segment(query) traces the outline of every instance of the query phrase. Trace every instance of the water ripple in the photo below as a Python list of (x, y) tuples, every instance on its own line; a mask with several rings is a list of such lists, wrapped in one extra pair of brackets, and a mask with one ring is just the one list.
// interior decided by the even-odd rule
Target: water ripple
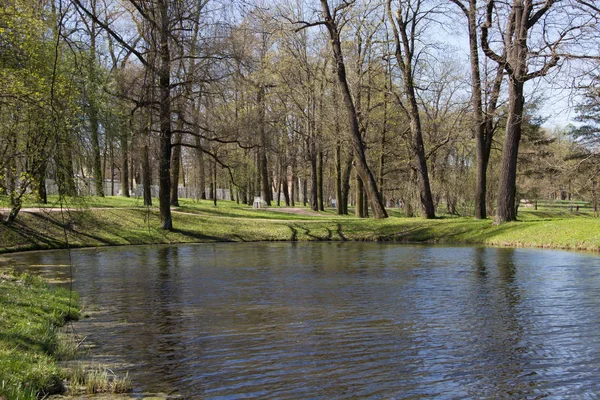
[[(170, 392), (188, 398), (240, 399), (245, 398), (364, 398), (383, 399), (452, 398), (595, 398), (600, 389), (597, 377), (600, 366), (600, 257), (577, 253), (520, 249), (414, 246), (367, 243), (317, 243), (295, 244), (262, 243), (258, 244), (214, 244), (128, 248), (124, 257), (122, 249), (82, 250), (73, 253), (77, 266), (75, 287), (86, 301), (109, 311), (80, 324), (78, 329), (98, 346), (98, 350), (106, 359), (138, 366), (129, 372), (138, 392)], [(14, 256), (9, 262), (31, 263), (46, 274), (53, 268), (39, 268), (42, 264), (64, 264), (66, 253), (56, 252)]]

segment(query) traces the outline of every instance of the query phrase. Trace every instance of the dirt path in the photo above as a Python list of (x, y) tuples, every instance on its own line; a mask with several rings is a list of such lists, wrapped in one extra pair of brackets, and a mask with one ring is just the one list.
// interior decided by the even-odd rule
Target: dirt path
[(314, 216), (326, 216), (324, 215), (319, 213), (311, 210), (299, 208), (286, 207), (284, 208), (268, 208), (265, 210), (276, 212), (288, 213), (293, 214), (299, 215)]

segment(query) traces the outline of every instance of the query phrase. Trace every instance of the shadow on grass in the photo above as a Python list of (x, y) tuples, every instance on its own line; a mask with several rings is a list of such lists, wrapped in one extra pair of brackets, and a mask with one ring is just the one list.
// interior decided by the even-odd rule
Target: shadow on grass
[(326, 231), (326, 235), (319, 235), (314, 233), (308, 228), (304, 226), (297, 224), (292, 224), (287, 226), (290, 230), (292, 234), (290, 238), (291, 241), (298, 241), (298, 233), (300, 229), (301, 234), (309, 238), (309, 240), (322, 241), (339, 240), (344, 241), (348, 240), (343, 231), (342, 225), (338, 223), (336, 226), (335, 230), (333, 230), (327, 226), (321, 227)]
[(275, 208), (271, 209), (267, 208), (256, 209), (250, 208), (235, 208), (231, 209), (227, 208), (211, 207), (205, 207), (201, 208), (188, 206), (181, 206), (173, 210), (176, 214), (177, 212), (188, 213), (203, 216), (210, 215), (218, 217), (256, 219), (279, 220), (309, 220), (323, 218), (320, 216), (309, 216), (300, 214), (288, 213), (283, 211), (279, 211)]
[(346, 236), (343, 233), (342, 225), (338, 223), (336, 232), (342, 241), (346, 241), (348, 240)]
[(491, 225), (491, 219), (486, 223), (470, 221), (458, 222), (454, 219), (450, 218), (441, 218), (440, 223), (404, 224), (386, 226), (374, 231), (375, 239), (381, 241), (417, 242), (432, 243), (442, 242), (449, 243), (484, 244), (502, 235), (506, 232), (514, 233), (520, 230), (527, 228), (529, 224), (518, 222), (510, 223), (494, 226)]
[[(82, 210), (76, 213), (66, 211), (62, 216), (61, 213), (29, 212), (22, 214), (12, 225), (0, 224), (0, 233), (7, 241), (1, 245), (7, 245), (7, 249), (15, 250), (26, 249), (45, 249), (62, 248), (66, 247), (65, 228), (70, 247), (75, 247), (105, 245), (134, 244), (143, 242), (139, 239), (125, 234), (128, 230), (106, 218), (107, 213), (114, 213), (112, 218), (125, 223), (139, 223), (140, 218), (132, 217), (128, 218), (121, 212), (104, 210), (103, 216), (99, 217), (88, 211)], [(8, 232), (12, 237), (4, 236)], [(129, 209), (128, 213), (136, 212)]]
[(532, 222), (544, 220), (553, 220), (573, 218), (579, 215), (576, 213), (570, 214), (565, 212), (549, 211), (530, 211), (528, 210), (524, 212), (518, 214), (518, 220), (524, 222)]
[[(174, 228), (169, 232), (181, 234), (186, 237), (195, 239), (202, 242), (206, 241), (223, 242), (236, 242), (231, 237), (213, 236), (204, 234), (190, 230), (184, 229), (180, 229)], [(240, 240), (241, 238), (237, 235)], [(241, 240), (244, 241), (246, 240)]]
[(11, 346), (17, 347), (23, 350), (28, 351), (34, 348), (39, 348), (45, 352), (49, 352), (53, 350), (53, 342), (50, 342), (42, 340), (37, 340), (29, 336), (17, 333), (0, 333), (0, 342), (6, 342), (11, 344)]
[[(23, 240), (16, 244), (19, 248), (26, 244), (38, 248), (55, 248), (64, 246), (64, 240), (55, 239), (48, 230), (53, 229), (57, 231), (63, 230), (64, 225), (60, 222), (47, 216), (48, 215), (37, 213), (27, 213), (27, 219), (32, 219), (31, 224), (23, 220), (23, 216), (8, 226), (3, 220), (0, 226), (0, 231), (6, 231)], [(41, 225), (45, 225), (45, 230), (41, 230)], [(31, 225), (39, 229), (34, 229)]]

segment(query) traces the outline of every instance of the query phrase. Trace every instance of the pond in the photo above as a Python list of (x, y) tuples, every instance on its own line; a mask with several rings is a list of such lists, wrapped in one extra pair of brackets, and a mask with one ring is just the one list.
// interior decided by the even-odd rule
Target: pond
[[(374, 243), (241, 243), (107, 248), (72, 251), (74, 286), (85, 302), (103, 310), (78, 325), (103, 361), (129, 370), (136, 392), (164, 392), (187, 398), (373, 398), (480, 397), (498, 398), (579, 397), (600, 392), (600, 257), (584, 253), (523, 249), (423, 246)], [(4, 264), (17, 263), (53, 276), (68, 276), (68, 254), (64, 251), (15, 254), (1, 257)]]

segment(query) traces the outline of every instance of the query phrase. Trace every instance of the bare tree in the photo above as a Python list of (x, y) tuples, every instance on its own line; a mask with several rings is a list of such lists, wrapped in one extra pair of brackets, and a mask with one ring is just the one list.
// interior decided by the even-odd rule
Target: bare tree
[[(410, 120), (412, 152), (414, 159), (414, 167), (418, 174), (422, 215), (426, 218), (435, 218), (435, 209), (430, 184), (426, 155), (422, 131), (421, 120), (415, 85), (415, 64), (418, 58), (416, 43), (420, 28), (419, 23), (426, 20), (428, 15), (433, 10), (424, 8), (424, 0), (398, 1), (395, 13), (392, 7), (392, 0), (387, 0), (387, 11), (388, 19), (392, 28), (395, 46), (394, 55), (402, 73), (404, 90), (408, 105), (401, 107), (407, 111)], [(396, 95), (397, 100), (401, 98)]]
[[(595, 16), (578, 12), (570, 1), (546, 0), (537, 4), (531, 0), (513, 0), (507, 3), (488, 0), (486, 7), (486, 19), (481, 28), (481, 45), (486, 56), (498, 63), (505, 71), (508, 78), (508, 118), (506, 128), (506, 136), (502, 153), (500, 178), (495, 222), (500, 223), (516, 220), (516, 208), (515, 204), (517, 163), (519, 146), (522, 130), (524, 103), (524, 86), (526, 82), (545, 76), (552, 69), (557, 66), (562, 55), (568, 52), (567, 48), (574, 43), (580, 43), (586, 31), (595, 24)], [(498, 39), (495, 43), (489, 31), (501, 25), (504, 20), (504, 29), (498, 29)], [(552, 10), (557, 10), (553, 15)]]
[[(468, 7), (460, 0), (451, 0), (464, 14), (468, 22), (469, 44), (471, 79), (471, 97), (473, 117), (473, 129), (476, 139), (476, 163), (477, 167), (476, 192), (474, 215), (476, 219), (487, 219), (486, 202), (487, 170), (489, 162), (493, 136), (495, 132), (494, 120), (504, 72), (503, 65), (498, 65), (491, 91), (486, 91), (482, 86), (482, 80), (480, 68), (478, 35), (477, 8), (477, 0), (468, 0)], [(484, 110), (483, 98), (485, 93), (489, 93), (486, 110)]]
[(321, 0), (322, 15), (324, 20), (313, 23), (304, 23), (303, 29), (310, 26), (321, 25), (325, 25), (329, 34), (333, 52), (336, 68), (336, 74), (347, 116), (355, 158), (354, 158), (356, 170), (362, 182), (365, 186), (373, 215), (377, 219), (386, 218), (388, 216), (378, 191), (377, 183), (367, 163), (365, 151), (365, 145), (361, 136), (358, 118), (354, 101), (351, 94), (347, 79), (346, 69), (341, 45), (339, 20), (341, 11), (351, 6), (354, 2), (343, 2), (331, 10), (327, 0)]

